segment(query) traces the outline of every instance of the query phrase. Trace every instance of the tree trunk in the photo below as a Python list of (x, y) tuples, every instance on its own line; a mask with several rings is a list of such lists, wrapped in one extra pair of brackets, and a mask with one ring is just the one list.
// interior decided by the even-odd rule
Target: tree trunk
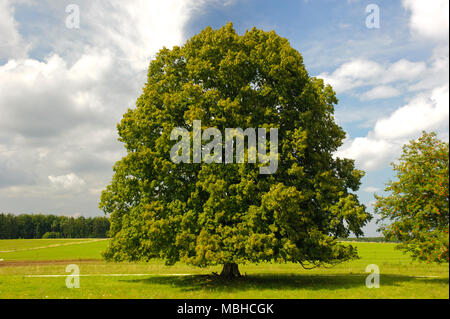
[(220, 275), (221, 277), (226, 278), (236, 278), (241, 277), (241, 275), (239, 271), (238, 266), (236, 263), (225, 263), (223, 267), (223, 269)]

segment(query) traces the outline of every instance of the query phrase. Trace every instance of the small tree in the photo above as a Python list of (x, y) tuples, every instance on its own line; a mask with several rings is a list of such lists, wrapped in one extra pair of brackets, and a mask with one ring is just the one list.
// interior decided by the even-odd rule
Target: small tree
[(393, 168), (397, 173), (396, 180), (388, 183), (385, 191), (390, 193), (389, 197), (375, 196), (377, 200), (375, 211), (381, 215), (379, 222), (383, 221), (387, 222), (380, 227), (386, 237), (401, 241), (399, 248), (410, 253), (414, 259), (430, 262), (449, 262), (449, 144), (436, 139), (436, 133), (424, 133), (417, 141), (412, 141), (408, 144), (403, 146), (403, 151), (398, 164), (392, 164)]
[(55, 232), (51, 231), (53, 232), (46, 232), (42, 237), (42, 239), (48, 239), (61, 238), (61, 234), (59, 232)]
[[(120, 141), (124, 142), (128, 154), (115, 164), (112, 182), (102, 194), (100, 208), (110, 215), (112, 240), (104, 256), (110, 260), (148, 260), (152, 258), (163, 258), (170, 264), (180, 261), (199, 266), (223, 265), (222, 275), (228, 277), (239, 276), (238, 263), (272, 261), (279, 262), (292, 261), (308, 267), (333, 264), (357, 257), (356, 249), (351, 245), (339, 243), (337, 237), (346, 237), (351, 233), (362, 235), (361, 229), (370, 218), (354, 193), (359, 187), (363, 172), (355, 169), (353, 160), (334, 158), (333, 154), (342, 143), (346, 133), (334, 122), (333, 113), (337, 100), (331, 86), (325, 86), (322, 80), (308, 76), (300, 54), (274, 32), (265, 32), (254, 28), (240, 37), (229, 24), (218, 30), (206, 29), (191, 39), (182, 47), (164, 48), (150, 64), (147, 83), (134, 109), (129, 109), (118, 126)], [(227, 128), (277, 128), (279, 132), (279, 164), (275, 174), (269, 175), (260, 174), (261, 163), (178, 163), (171, 162), (170, 148), (176, 143), (170, 137), (173, 128), (184, 128), (191, 131), (195, 120), (200, 120), (203, 127), (216, 128), (222, 133)]]

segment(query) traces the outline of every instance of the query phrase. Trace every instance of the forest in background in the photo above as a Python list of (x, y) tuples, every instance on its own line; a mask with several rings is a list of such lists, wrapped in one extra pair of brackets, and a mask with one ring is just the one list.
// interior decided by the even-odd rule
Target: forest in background
[(52, 238), (107, 238), (110, 225), (108, 218), (104, 217), (73, 217), (37, 214), (25, 214), (17, 215), (0, 213), (0, 239), (29, 239)]

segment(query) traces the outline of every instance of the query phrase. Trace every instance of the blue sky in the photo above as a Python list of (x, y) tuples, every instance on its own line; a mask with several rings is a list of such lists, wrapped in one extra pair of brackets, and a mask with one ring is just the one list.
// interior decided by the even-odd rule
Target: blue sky
[[(232, 0), (102, 1), (0, 0), (0, 149), (0, 211), (19, 213), (39, 212), (56, 214), (93, 216), (102, 214), (97, 207), (100, 193), (111, 178), (111, 167), (124, 153), (123, 146), (116, 141), (115, 125), (128, 107), (132, 107), (144, 84), (148, 62), (162, 46), (180, 45), (207, 26), (218, 28), (231, 21), (239, 34), (253, 27), (275, 31), (290, 41), (291, 45), (303, 55), (305, 65), (310, 75), (322, 78), (336, 90), (339, 101), (335, 114), (336, 120), (349, 135), (337, 155), (355, 159), (357, 167), (367, 171), (358, 197), (370, 208), (374, 193), (382, 194), (384, 184), (394, 175), (388, 164), (400, 155), (401, 145), (419, 136), (422, 130), (436, 131), (441, 139), (448, 140), (448, 1), (440, 0), (365, 1), (361, 0), (304, 0), (290, 1)], [(368, 28), (366, 7), (375, 3), (379, 9), (379, 28)], [(66, 22), (74, 12), (65, 10), (69, 4), (75, 4), (79, 10), (80, 28), (68, 28)], [(379, 235), (373, 222), (364, 229), (367, 236)]]

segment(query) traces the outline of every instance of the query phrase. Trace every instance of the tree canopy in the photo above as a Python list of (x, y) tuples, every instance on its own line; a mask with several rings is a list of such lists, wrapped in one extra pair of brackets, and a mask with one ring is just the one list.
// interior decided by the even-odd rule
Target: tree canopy
[(449, 262), (449, 144), (439, 140), (434, 133), (423, 132), (422, 136), (417, 140), (403, 146), (403, 152), (397, 164), (393, 163), (393, 168), (396, 172), (396, 180), (389, 182), (385, 190), (389, 195), (384, 197), (376, 196), (377, 201), (375, 211), (382, 216), (378, 222), (385, 222), (380, 228), (387, 238), (401, 241), (399, 248), (410, 253), (413, 258), (429, 262)]
[[(226, 265), (266, 261), (281, 262), (292, 261), (307, 267), (332, 264), (357, 257), (356, 249), (350, 245), (339, 243), (337, 237), (346, 237), (351, 233), (362, 235), (361, 229), (371, 218), (354, 193), (359, 187), (363, 172), (355, 169), (353, 160), (332, 157), (346, 135), (335, 122), (333, 112), (338, 101), (332, 88), (321, 80), (308, 75), (301, 54), (290, 46), (288, 40), (279, 36), (273, 31), (267, 32), (253, 28), (240, 37), (230, 23), (218, 30), (208, 27), (179, 47), (163, 48), (150, 63), (147, 82), (134, 108), (127, 110), (118, 126), (119, 140), (124, 143), (128, 154), (115, 164), (112, 181), (102, 193), (100, 208), (110, 215), (112, 241), (104, 256), (110, 260), (146, 260), (163, 257), (169, 265), (180, 261), (197, 266)], [(170, 139), (171, 130), (177, 127), (192, 131), (194, 120), (200, 120), (202, 128), (213, 127), (223, 132), (228, 128), (277, 128), (279, 133), (279, 162), (275, 174), (260, 174), (261, 163), (173, 163), (169, 154), (175, 142)]]

